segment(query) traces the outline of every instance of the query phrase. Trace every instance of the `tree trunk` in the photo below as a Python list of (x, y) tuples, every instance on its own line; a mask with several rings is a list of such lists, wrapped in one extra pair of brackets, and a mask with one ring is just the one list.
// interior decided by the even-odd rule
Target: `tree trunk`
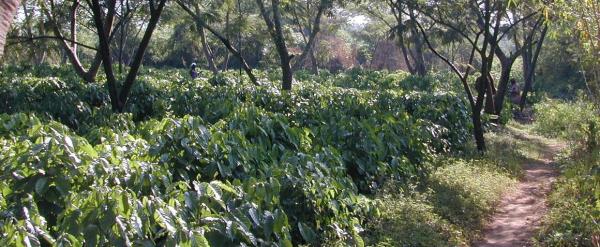
[(231, 42), (215, 30), (209, 26), (204, 24), (205, 23), (201, 22), (204, 28), (205, 28), (211, 32), (214, 36), (218, 38), (221, 42), (233, 56), (237, 58), (241, 65), (243, 69), (249, 78), (251, 82), (255, 85), (259, 85), (255, 76), (254, 76), (252, 68), (249, 66), (247, 62), (242, 55), (231, 43)]
[(124, 85), (119, 95), (119, 103), (120, 103), (118, 111), (122, 112), (127, 102), (128, 96), (138, 74), (138, 71), (143, 61), (144, 55), (147, 48), (150, 42), (153, 33), (160, 19), (161, 14), (167, 0), (161, 0), (155, 10), (151, 8), (151, 16), (142, 39), (138, 48), (134, 56), (133, 62), (125, 80), (123, 84)]
[(276, 49), (280, 59), (280, 65), (282, 72), (282, 90), (291, 90), (293, 78), (293, 72), (290, 64), (291, 58), (288, 51), (283, 33), (281, 18), (281, 15), (279, 7), (280, 1), (278, 0), (271, 0), (272, 16), (272, 20), (269, 15), (264, 5), (263, 0), (256, 0), (259, 6), (261, 14), (269, 30), (270, 35), (273, 40), (275, 44)]
[(281, 66), (282, 72), (282, 90), (291, 90), (292, 87), (293, 75), (292, 69), (290, 63), (291, 59), (286, 45), (284, 36), (283, 32), (281, 18), (282, 20), (281, 14), (279, 8), (279, 0), (271, 0), (272, 4), (273, 17), (274, 31), (274, 39), (280, 59)]
[(314, 47), (311, 51), (310, 57), (312, 68), (312, 70), (313, 74), (318, 75), (319, 75), (319, 72), (318, 65), (316, 57), (314, 53)]
[[(476, 81), (476, 87), (478, 94), (476, 98), (475, 103), (472, 107), (472, 121), (474, 126), (473, 130), (477, 148), (480, 152), (485, 152), (486, 148), (483, 127), (481, 119), (481, 111), (484, 105), (484, 97), (488, 89), (488, 85), (491, 83), (488, 76), (482, 75)], [(485, 68), (485, 60), (482, 68)], [(484, 74), (486, 73), (485, 69), (482, 69)]]
[(484, 137), (484, 133), (482, 125), (481, 116), (481, 114), (479, 110), (473, 109), (472, 116), (472, 122), (474, 127), (473, 132), (474, 135), (477, 148), (479, 151), (484, 152), (486, 151), (486, 146)]
[[(23, 14), (25, 25), (24, 23), (26, 34), (29, 38), (34, 37), (31, 22), (32, 22), (31, 18), (32, 18), (26, 3), (25, 2), (22, 6), (23, 10)], [(37, 51), (35, 44), (33, 40), (30, 40), (29, 43), (31, 46), (28, 52), (28, 56), (32, 59), (36, 57), (36, 49)]]
[[(324, 0), (321, 0), (319, 5), (314, 19), (312, 23), (312, 27), (309, 35), (308, 40), (302, 52), (293, 67), (293, 70), (297, 70), (303, 65), (305, 60), (307, 56), (312, 55), (312, 52), (317, 41), (317, 36), (320, 31), (320, 24), (322, 16), (327, 6), (326, 5), (328, 2)], [(280, 27), (281, 25), (280, 20), (282, 16), (274, 16), (276, 25), (278, 21)], [(274, 0), (278, 2), (280, 0)], [(274, 9), (274, 14), (276, 13)], [(283, 35), (280, 36), (283, 37)]]
[(402, 33), (397, 31), (398, 39), (399, 37), (398, 44), (400, 46), (405, 63), (410, 74), (413, 75), (417, 73), (416, 69), (413, 67), (409, 58), (409, 52), (406, 46), (404, 38)]
[[(414, 68), (417, 75), (421, 76), (425, 76), (427, 73), (427, 69), (425, 63), (424, 55), (423, 51), (424, 47), (423, 41), (419, 34), (419, 32), (414, 24), (410, 29), (412, 38), (412, 41), (414, 45), (414, 57), (413, 55), (414, 63)], [(410, 9), (409, 16), (413, 22), (417, 22), (416, 17), (412, 9)]]
[[(231, 9), (228, 4), (226, 15), (225, 26), (225, 37), (228, 41), (230, 38), (230, 19)], [(228, 70), (229, 66), (230, 56), (230, 52), (226, 52), (226, 56), (224, 60), (224, 63), (222, 67), (224, 71)]]
[(424, 56), (423, 51), (423, 44), (421, 40), (422, 39), (416, 38), (414, 39), (415, 47), (415, 67), (417, 75), (421, 76), (425, 76), (427, 73), (427, 68), (426, 68)]
[(533, 43), (527, 44), (530, 47), (524, 49), (523, 56), (523, 66), (525, 79), (525, 83), (522, 94), (521, 99), (520, 106), (521, 112), (526, 105), (528, 93), (532, 90), (532, 86), (535, 79), (535, 71), (537, 63), (548, 28), (546, 24), (541, 32), (540, 37), (534, 50)]
[[(414, 70), (417, 75), (421, 76), (425, 76), (427, 73), (427, 68), (426, 68), (424, 56), (423, 49), (424, 48), (423, 41), (419, 35), (418, 36), (418, 31), (411, 27), (411, 31), (412, 41), (414, 45), (414, 55), (412, 56), (414, 61)], [(414, 18), (413, 14), (410, 18)]]
[[(46, 58), (47, 52), (47, 45), (45, 40), (40, 43), (40, 47), (41, 51), (37, 55), (36, 61), (35, 61), (37, 65), (39, 65), (43, 64)], [(43, 15), (39, 15), (39, 20), (38, 29), (39, 35), (43, 36), (46, 35), (45, 22), (44, 17)]]
[[(106, 8), (109, 10), (105, 14), (98, 0), (91, 0), (90, 5), (93, 14), (94, 24), (98, 33), (99, 43), (99, 52), (102, 58), (102, 62), (107, 79), (107, 83), (113, 111), (118, 112), (123, 112), (131, 89), (135, 81), (144, 56), (145, 51), (148, 46), (153, 33), (160, 19), (161, 14), (167, 0), (162, 0), (156, 5), (150, 4), (150, 19), (145, 30), (143, 37), (137, 49), (130, 69), (119, 93), (119, 90), (112, 66), (112, 60), (110, 46), (109, 33), (112, 23), (107, 21), (114, 17), (116, 10), (114, 1), (109, 1)], [(103, 16), (105, 16), (107, 22), (103, 21)]]
[(207, 60), (209, 69), (211, 70), (213, 74), (217, 74), (218, 70), (214, 62), (214, 57), (207, 41), (204, 29), (201, 25), (198, 25), (198, 29), (201, 40), (203, 52)]
[(485, 113), (490, 114), (495, 114), (496, 110), (494, 99), (496, 92), (493, 81), (490, 76), (487, 81), (486, 89), (485, 94), (486, 94), (485, 99), (485, 108), (484, 106)]
[(506, 93), (508, 88), (508, 86), (510, 79), (510, 74), (514, 60), (510, 61), (502, 61), (501, 59), (501, 74), (500, 79), (495, 97), (494, 96), (495, 114), (500, 116), (503, 109), (504, 101), (506, 97)]

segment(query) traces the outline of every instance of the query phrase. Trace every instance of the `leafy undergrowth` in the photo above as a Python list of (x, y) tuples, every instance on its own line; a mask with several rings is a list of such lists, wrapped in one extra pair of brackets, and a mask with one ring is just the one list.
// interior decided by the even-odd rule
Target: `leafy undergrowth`
[(542, 246), (598, 246), (600, 243), (600, 150), (584, 151), (580, 149), (570, 154), (566, 154), (558, 161), (563, 170), (563, 174), (555, 185), (555, 188), (549, 197), (549, 202), (551, 209), (540, 232), (536, 238), (537, 245)]
[(574, 145), (598, 145), (600, 142), (600, 118), (598, 106), (586, 100), (580, 99), (574, 102), (567, 102), (556, 100), (546, 99), (535, 106), (536, 117), (537, 121), (533, 126), (535, 131), (545, 136), (552, 137), (558, 137), (570, 142)]
[[(436, 156), (463, 150), (469, 137), (470, 123), (466, 104), (455, 93), (414, 91), (418, 86), (405, 85), (405, 89), (362, 89), (361, 82), (352, 78), (379, 78), (380, 74), (365, 73), (364, 77), (331, 76), (315, 80), (298, 81), (291, 92), (279, 92), (278, 83), (264, 78), (271, 76), (260, 73), (262, 87), (237, 84), (231, 73), (212, 78), (205, 77), (192, 81), (183, 80), (177, 71), (157, 71), (144, 73), (134, 88), (125, 114), (111, 113), (106, 90), (101, 84), (85, 84), (62, 72), (46, 71), (41, 76), (0, 73), (0, 213), (0, 246), (10, 246), (25, 243), (76, 246), (114, 245), (263, 246), (317, 245), (328, 242), (341, 245), (363, 245), (360, 233), (364, 228), (365, 218), (378, 216), (372, 195), (389, 179), (406, 183), (427, 177)], [(403, 84), (404, 75), (387, 75), (388, 83)]]

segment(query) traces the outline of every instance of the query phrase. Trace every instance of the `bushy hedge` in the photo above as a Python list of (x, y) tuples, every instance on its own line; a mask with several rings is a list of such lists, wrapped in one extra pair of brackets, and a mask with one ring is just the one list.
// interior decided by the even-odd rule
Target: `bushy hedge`
[(427, 164), (434, 154), (463, 148), (469, 129), (468, 112), (464, 103), (451, 93), (406, 92), (400, 89), (371, 90), (339, 87), (308, 81), (297, 83), (294, 92), (280, 92), (276, 83), (262, 80), (263, 86), (257, 87), (237, 83), (232, 74), (225, 74), (216, 79), (207, 77), (192, 81), (183, 79), (180, 71), (146, 71), (134, 88), (125, 114), (112, 114), (106, 89), (98, 84), (85, 84), (67, 75), (56, 77), (18, 76), (6, 72), (0, 75), (0, 92), (5, 115), (0, 115), (0, 163), (1, 169), (0, 226), (3, 244), (44, 241), (63, 245), (154, 244), (186, 243), (192, 245), (273, 245), (310, 244), (325, 240), (361, 246), (360, 230), (365, 217), (376, 214), (373, 204), (364, 194), (376, 192), (386, 180), (406, 181), (427, 174)]
[(598, 107), (592, 103), (581, 99), (573, 102), (566, 102), (547, 99), (535, 105), (535, 115), (536, 117), (535, 130), (541, 134), (551, 137), (558, 137), (576, 143), (585, 145), (592, 144), (597, 145), (600, 140), (600, 117)]

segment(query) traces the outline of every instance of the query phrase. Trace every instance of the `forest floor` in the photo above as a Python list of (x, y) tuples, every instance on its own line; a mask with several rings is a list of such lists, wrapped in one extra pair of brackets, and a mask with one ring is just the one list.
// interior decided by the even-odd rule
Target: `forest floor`
[(559, 174), (558, 167), (554, 164), (553, 160), (556, 154), (564, 147), (563, 143), (553, 141), (529, 134), (525, 131), (519, 129), (511, 128), (510, 130), (514, 136), (529, 144), (530, 152), (532, 154), (528, 160), (522, 164), (523, 175), (520, 179), (517, 187), (504, 195), (497, 207), (496, 211), (484, 229), (482, 239), (472, 246), (530, 246), (530, 240), (534, 235), (536, 230), (540, 225), (547, 210), (546, 198)]

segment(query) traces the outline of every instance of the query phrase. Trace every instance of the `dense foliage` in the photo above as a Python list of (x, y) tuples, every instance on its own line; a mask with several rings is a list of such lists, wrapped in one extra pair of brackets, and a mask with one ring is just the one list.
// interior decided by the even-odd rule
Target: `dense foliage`
[(546, 136), (562, 138), (575, 144), (586, 146), (591, 149), (596, 148), (600, 140), (600, 117), (598, 114), (597, 106), (590, 102), (582, 99), (575, 102), (566, 102), (558, 100), (553, 100), (547, 99), (535, 105), (536, 116), (537, 120), (534, 126), (537, 132)]
[[(3, 112), (0, 130), (2, 175), (0, 204), (2, 244), (45, 242), (68, 245), (119, 243), (126, 244), (171, 243), (178, 242), (191, 245), (288, 245), (326, 241), (361, 245), (361, 226), (366, 217), (377, 213), (372, 200), (363, 195), (375, 192), (387, 179), (402, 182), (427, 174), (429, 161), (435, 154), (463, 148), (468, 138), (468, 113), (464, 103), (451, 93), (410, 91), (413, 79), (404, 75), (380, 75), (392, 78), (390, 84), (407, 86), (384, 90), (359, 89), (362, 81), (346, 76), (332, 76), (300, 82), (294, 91), (282, 92), (263, 74), (261, 87), (238, 83), (232, 73), (191, 81), (183, 80), (178, 70), (147, 71), (133, 90), (126, 114), (111, 114), (105, 88), (95, 84), (83, 84), (62, 70), (44, 69), (21, 76), (5, 70), (0, 78)], [(374, 77), (370, 72), (354, 72), (356, 76)], [(446, 83), (432, 78), (436, 84)]]
[(600, 235), (600, 188), (600, 148), (597, 143), (600, 139), (600, 132), (598, 128), (600, 121), (595, 106), (587, 101), (581, 100), (574, 102), (565, 102), (554, 100), (547, 100), (536, 106), (538, 120), (535, 125), (536, 130), (545, 135), (563, 138), (573, 144), (564, 151), (558, 161), (563, 173), (549, 199), (551, 208), (546, 221), (537, 237), (537, 242), (542, 245), (553, 246), (592, 246), (597, 245)]

